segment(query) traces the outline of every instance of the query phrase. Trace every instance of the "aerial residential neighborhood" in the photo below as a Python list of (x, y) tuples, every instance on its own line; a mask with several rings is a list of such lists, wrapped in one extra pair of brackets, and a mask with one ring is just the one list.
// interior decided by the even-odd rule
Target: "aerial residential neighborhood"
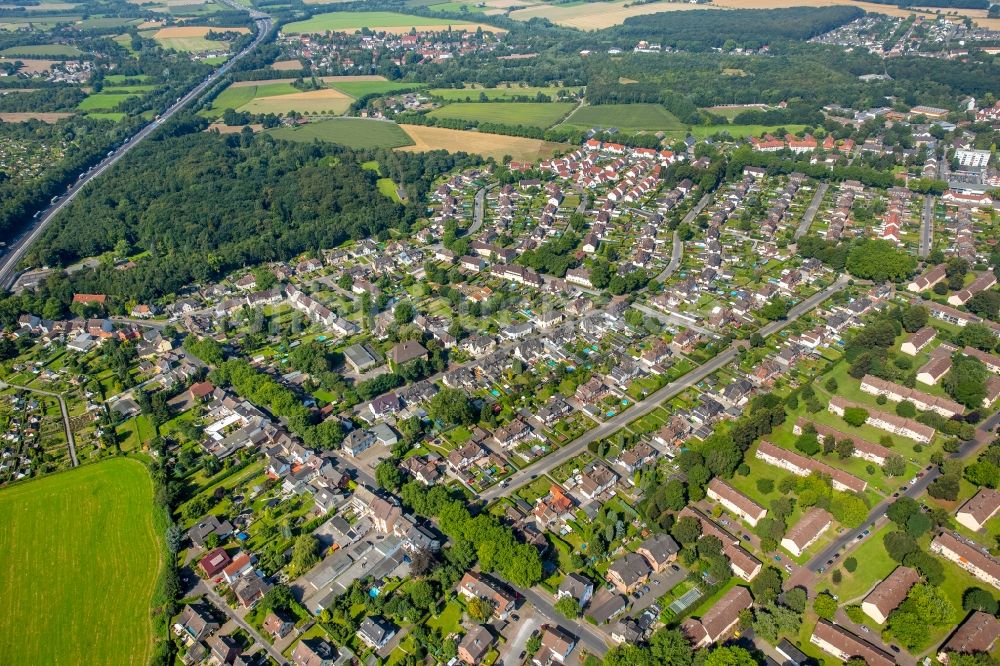
[(348, 2), (207, 0), (137, 4), (40, 0), (0, 8), (0, 499), (5, 561), (0, 661), (5, 664), (622, 666), (993, 665), (1000, 661), (1000, 198), (998, 8), (980, 0), (940, 0), (926, 8), (839, 0), (829, 6), (764, 8), (739, 0), (700, 2)]

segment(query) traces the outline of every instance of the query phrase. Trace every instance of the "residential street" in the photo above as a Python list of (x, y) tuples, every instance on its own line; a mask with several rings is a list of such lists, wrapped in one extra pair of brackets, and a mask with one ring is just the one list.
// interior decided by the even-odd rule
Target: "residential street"
[(796, 240), (804, 236), (808, 231), (816, 215), (825, 194), (829, 186), (827, 182), (822, 182), (818, 188), (805, 213), (801, 222), (793, 236)]
[[(679, 268), (683, 255), (683, 244), (680, 240), (678, 232), (675, 229), (672, 239), (672, 252), (671, 259), (668, 265), (656, 278), (661, 283), (666, 281)], [(711, 193), (704, 195), (699, 201), (685, 216), (681, 223), (690, 224), (711, 200)]]
[[(734, 345), (678, 379), (668, 384), (631, 407), (595, 427), (539, 462), (517, 472), (510, 476), (506, 487), (496, 486), (479, 495), (483, 501), (489, 502), (512, 493), (523, 484), (549, 472), (586, 449), (589, 444), (609, 436), (629, 423), (657, 409), (659, 405), (693, 386), (729, 363), (737, 356), (739, 347)], [(790, 309), (787, 319), (769, 323), (760, 329), (760, 334), (766, 337), (777, 333), (817, 306), (826, 299), (846, 286), (848, 281), (844, 275), (835, 284), (800, 302)]]
[(204, 581), (200, 581), (189, 594), (203, 594), (218, 609), (224, 613), (252, 637), (268, 654), (272, 658), (280, 665), (284, 666), (289, 663), (282, 654), (269, 643), (235, 611), (213, 590)]

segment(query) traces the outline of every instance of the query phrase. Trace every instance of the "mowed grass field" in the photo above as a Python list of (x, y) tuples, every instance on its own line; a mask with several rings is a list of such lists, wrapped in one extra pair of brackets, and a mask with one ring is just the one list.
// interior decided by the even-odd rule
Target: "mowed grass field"
[(476, 122), (495, 122), (510, 125), (519, 125), (546, 128), (556, 124), (573, 109), (574, 104), (570, 102), (533, 103), (504, 102), (474, 103), (457, 102), (445, 105), (429, 113), (430, 117), (465, 120)]
[(7, 666), (48, 664), (141, 665), (148, 663), (152, 642), (150, 606), (161, 558), (158, 538), (153, 525), (153, 484), (145, 468), (138, 461), (114, 459), (0, 490), (0, 590), (0, 634), (0, 662)]
[(282, 127), (269, 131), (274, 137), (301, 142), (310, 142), (317, 140), (330, 142), (356, 149), (375, 148), (395, 148), (414, 144), (413, 140), (397, 123), (361, 118), (342, 118), (313, 122), (297, 127)]
[(134, 86), (117, 88), (108, 86), (99, 93), (92, 93), (78, 104), (78, 111), (94, 111), (113, 110), (123, 101), (129, 98), (138, 96), (156, 87), (151, 85), (140, 85)]
[[(475, 86), (464, 88), (433, 88), (427, 94), (448, 101), (479, 101), (481, 95), (485, 95), (488, 100), (507, 100), (518, 97), (535, 97), (539, 92), (555, 100), (561, 88), (557, 87), (514, 87), (482, 88)], [(582, 90), (582, 86), (578, 88), (566, 88), (568, 92), (576, 93)]]
[(609, 104), (605, 105), (590, 105), (579, 108), (564, 121), (564, 125), (586, 130), (593, 127), (602, 128), (616, 127), (621, 130), (629, 132), (640, 131), (660, 131), (683, 130), (686, 126), (675, 116), (660, 105), (652, 104)]
[(81, 55), (82, 51), (70, 45), (54, 44), (48, 45), (27, 45), (11, 47), (4, 49), (0, 52), (0, 56), (7, 56), (12, 57), (21, 56), (39, 58), (55, 58), (66, 57), (70, 58)]
[(287, 24), (283, 28), (284, 34), (314, 34), (332, 31), (345, 31), (352, 32), (366, 27), (376, 31), (387, 31), (403, 34), (414, 28), (425, 30), (446, 29), (450, 26), (455, 29), (465, 29), (474, 30), (481, 26), (485, 31), (502, 32), (506, 31), (489, 25), (451, 20), (408, 15), (402, 13), (381, 11), (369, 12), (344, 11), (319, 14), (305, 20)]
[(224, 90), (214, 99), (211, 107), (199, 113), (204, 116), (214, 118), (220, 117), (226, 108), (253, 113), (268, 113), (283, 114), (293, 110), (302, 113), (315, 112), (341, 114), (351, 105), (352, 97), (340, 91), (331, 88), (309, 91), (300, 91), (291, 85), (291, 81), (268, 80), (260, 82), (241, 82), (232, 84)]
[(417, 83), (410, 83), (394, 81), (344, 81), (340, 82), (333, 82), (328, 85), (352, 97), (357, 98), (371, 94), (386, 94), (401, 90), (423, 88), (427, 84)]
[[(741, 138), (751, 136), (758, 136), (764, 133), (775, 132), (780, 126), (750, 125), (711, 125), (709, 126), (692, 126), (690, 129), (693, 136), (697, 138), (702, 138), (710, 136), (720, 132), (727, 132), (734, 138)], [(804, 129), (807, 125), (796, 124), (780, 125), (788, 131), (794, 133)]]
[(485, 157), (493, 156), (497, 160), (509, 154), (514, 160), (531, 162), (550, 157), (557, 152), (572, 149), (571, 145), (527, 138), (426, 126), (410, 125), (402, 125), (403, 129), (414, 140), (414, 145), (398, 149), (410, 152), (422, 152), (436, 150), (446, 150), (450, 152), (465, 152), (479, 154)]
[(528, 21), (534, 18), (545, 18), (559, 25), (585, 30), (597, 30), (621, 24), (629, 17), (672, 11), (681, 11), (706, 8), (705, 6), (676, 2), (651, 2), (647, 4), (632, 4), (625, 0), (618, 0), (610, 2), (591, 2), (576, 4), (541, 4), (513, 11), (509, 15), (513, 20)]

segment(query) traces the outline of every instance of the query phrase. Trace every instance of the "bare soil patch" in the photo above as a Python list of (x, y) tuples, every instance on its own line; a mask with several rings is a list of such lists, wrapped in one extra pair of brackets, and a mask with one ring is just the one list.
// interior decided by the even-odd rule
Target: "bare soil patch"
[(0, 112), (0, 120), (7, 122), (23, 122), (28, 120), (35, 119), (48, 123), (54, 123), (61, 119), (72, 116), (72, 113), (58, 112)]
[(507, 155), (518, 161), (534, 161), (549, 157), (557, 151), (567, 149), (568, 145), (534, 139), (443, 128), (413, 125), (400, 125), (414, 141), (414, 145), (396, 149), (411, 152), (422, 152), (436, 150), (461, 151), (480, 154), (486, 157), (492, 156), (498, 160)]

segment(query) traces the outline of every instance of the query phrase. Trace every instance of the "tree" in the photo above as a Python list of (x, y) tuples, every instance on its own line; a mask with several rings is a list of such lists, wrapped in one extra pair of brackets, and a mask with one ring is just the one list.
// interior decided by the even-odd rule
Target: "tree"
[(996, 343), (996, 337), (993, 332), (987, 325), (979, 323), (970, 323), (962, 329), (958, 340), (961, 345), (974, 347), (983, 351), (989, 351), (993, 349)]
[(381, 488), (394, 492), (398, 490), (404, 480), (403, 472), (399, 468), (395, 460), (391, 458), (388, 458), (379, 462), (376, 468), (376, 481)]
[(911, 588), (906, 600), (889, 616), (889, 627), (895, 637), (904, 643), (911, 650), (920, 648), (926, 645), (931, 637), (927, 630), (927, 626), (943, 626), (954, 621), (955, 610), (949, 600), (934, 586), (924, 583), (918, 583)]
[(402, 326), (411, 322), (412, 322), (416, 314), (415, 308), (411, 302), (407, 300), (402, 300), (397, 303), (393, 311), (393, 317), (396, 324)]
[(917, 411), (914, 403), (908, 400), (903, 400), (897, 404), (895, 410), (898, 415), (905, 418), (912, 418), (916, 415)]
[(780, 297), (776, 297), (771, 300), (759, 310), (760, 315), (770, 321), (775, 321), (785, 319), (788, 313), (789, 307), (788, 301)]
[(756, 602), (762, 604), (772, 603), (782, 591), (782, 576), (780, 571), (774, 567), (765, 567), (751, 583), (751, 591)]
[(807, 602), (807, 593), (805, 589), (798, 586), (786, 591), (783, 595), (784, 604), (794, 611), (800, 613), (804, 612)]
[(881, 239), (866, 239), (854, 245), (847, 254), (846, 267), (849, 273), (855, 277), (872, 280), (879, 283), (889, 281), (898, 282), (911, 276), (916, 268), (916, 258), (908, 253), (899, 249), (891, 242)]
[(319, 543), (313, 535), (308, 533), (299, 535), (293, 543), (292, 566), (295, 571), (300, 574), (307, 572), (319, 561)]
[(920, 512), (920, 504), (915, 500), (907, 496), (902, 496), (890, 504), (886, 512), (887, 517), (893, 522), (900, 527), (905, 526), (910, 517), (915, 514)]
[(956, 355), (953, 359), (952, 367), (943, 380), (943, 386), (947, 393), (958, 402), (971, 409), (980, 408), (987, 393), (986, 383), (988, 372), (984, 364), (979, 359), (962, 355)]
[(766, 478), (761, 478), (756, 481), (756, 486), (759, 492), (763, 494), (770, 494), (774, 489), (774, 480)]
[(906, 463), (904, 457), (894, 454), (886, 457), (882, 467), (883, 472), (886, 476), (897, 477), (904, 475), (906, 470)]
[(902, 323), (905, 330), (911, 333), (918, 330), (927, 324), (928, 318), (928, 311), (925, 307), (918, 305), (912, 305), (903, 312), (902, 319)]
[(850, 425), (855, 427), (859, 427), (865, 423), (869, 417), (869, 413), (866, 409), (859, 407), (848, 407), (844, 409), (843, 420)]
[(691, 516), (682, 516), (674, 525), (671, 530), (671, 534), (681, 545), (689, 545), (695, 543), (701, 535), (702, 531), (700, 521)]
[(929, 495), (937, 499), (941, 499), (949, 501), (956, 501), (960, 488), (960, 481), (958, 475), (948, 474), (944, 474), (929, 485), (927, 491)]
[(428, 412), (432, 418), (447, 425), (468, 425), (475, 422), (477, 415), (467, 395), (461, 389), (445, 388), (433, 396), (429, 402)]
[(481, 624), (486, 622), (492, 617), (494, 610), (492, 603), (479, 597), (473, 597), (466, 605), (467, 611), (470, 617), (475, 621)]
[(704, 666), (757, 666), (757, 662), (753, 657), (750, 652), (743, 648), (734, 646), (732, 647), (720, 647), (713, 650), (703, 662)]
[(417, 608), (425, 612), (433, 608), (437, 600), (437, 595), (432, 585), (427, 581), (421, 580), (417, 580), (412, 582), (409, 588), (409, 597), (412, 604)]
[(676, 511), (682, 510), (687, 503), (687, 491), (685, 485), (680, 481), (676, 479), (670, 479), (663, 487), (663, 500), (666, 507), (671, 510)]
[(563, 596), (554, 605), (555, 610), (568, 619), (575, 619), (579, 616), (581, 611), (579, 603), (576, 599), (570, 596)]
[(891, 558), (897, 562), (902, 562), (906, 556), (918, 550), (917, 542), (908, 534), (902, 531), (892, 531), (884, 535), (883, 542), (887, 552)]
[(916, 540), (932, 528), (932, 522), (929, 516), (921, 512), (917, 512), (909, 517), (906, 523), (906, 532)]
[(970, 587), (963, 592), (962, 603), (963, 608), (966, 612), (981, 611), (995, 616), (1000, 609), (1000, 605), (990, 592), (984, 589), (977, 587)]
[(839, 492), (835, 493), (830, 503), (830, 512), (837, 521), (850, 528), (856, 528), (861, 526), (867, 518), (869, 510), (867, 505), (862, 497), (848, 493)]
[(813, 605), (814, 611), (822, 618), (828, 620), (832, 620), (838, 607), (836, 600), (828, 592), (822, 592), (816, 596)]
[(526, 643), (526, 649), (528, 653), (533, 655), (540, 649), (541, 645), (541, 635), (538, 633), (533, 633), (529, 638)]
[(820, 452), (820, 446), (816, 432), (806, 432), (802, 433), (795, 441), (795, 448), (797, 449), (807, 456), (813, 456)]

